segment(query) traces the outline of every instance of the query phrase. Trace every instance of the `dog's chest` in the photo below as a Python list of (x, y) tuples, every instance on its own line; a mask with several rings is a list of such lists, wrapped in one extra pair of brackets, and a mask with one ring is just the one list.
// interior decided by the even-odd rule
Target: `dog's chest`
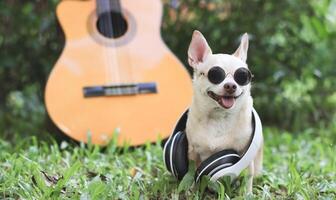
[(187, 128), (187, 134), (189, 145), (191, 145), (194, 151), (200, 155), (202, 161), (211, 155), (219, 151), (226, 149), (233, 149), (241, 153), (243, 152), (246, 146), (250, 139), (251, 131), (251, 125), (242, 123), (238, 121), (233, 122), (228, 120), (226, 122), (225, 118), (224, 120), (202, 120), (197, 123), (188, 123)]

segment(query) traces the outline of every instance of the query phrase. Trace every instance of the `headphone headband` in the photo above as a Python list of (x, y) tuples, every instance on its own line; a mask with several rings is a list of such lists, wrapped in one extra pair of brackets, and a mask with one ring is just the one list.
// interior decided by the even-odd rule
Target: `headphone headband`
[[(204, 161), (201, 164), (196, 171), (195, 181), (198, 181), (202, 175), (209, 175), (211, 181), (215, 181), (221, 177), (226, 176), (233, 178), (237, 177), (252, 161), (255, 157), (262, 144), (262, 127), (260, 119), (254, 108), (252, 110), (252, 133), (250, 142), (246, 150), (242, 156), (239, 156), (238, 153), (233, 150), (223, 150), (214, 154)], [(186, 110), (179, 119), (171, 135), (164, 146), (163, 153), (163, 157), (164, 163), (168, 170), (176, 177), (180, 179), (184, 176), (188, 168), (188, 158), (187, 154), (188, 148), (188, 142), (185, 134), (185, 130), (188, 117), (188, 110)]]
[(252, 121), (254, 117), (254, 130), (253, 134), (252, 139), (249, 146), (239, 161), (235, 164), (231, 166), (219, 171), (212, 176), (211, 177), (210, 181), (215, 181), (224, 176), (229, 176), (233, 178), (237, 177), (244, 169), (248, 167), (248, 166), (253, 160), (256, 157), (257, 153), (261, 146), (262, 142), (262, 128), (261, 121), (258, 114), (253, 107), (252, 114)]

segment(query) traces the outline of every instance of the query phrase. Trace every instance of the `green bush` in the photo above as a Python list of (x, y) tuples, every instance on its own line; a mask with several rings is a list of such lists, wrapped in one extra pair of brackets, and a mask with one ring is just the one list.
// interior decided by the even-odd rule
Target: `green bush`
[(63, 34), (57, 27), (57, 21), (54, 12), (55, 7), (58, 1), (29, 1), (5, 0), (0, 2), (0, 47), (1, 45), (0, 57), (0, 135), (10, 136), (17, 132), (23, 135), (30, 135), (40, 133), (45, 130), (44, 119), (46, 115), (43, 103), (43, 97), (44, 87), (48, 74), (59, 55), (61, 51), (63, 43)]
[[(177, 10), (170, 8), (168, 2), (165, 3), (165, 14), (163, 19), (162, 34), (167, 44), (187, 66), (186, 54), (192, 31), (197, 28), (205, 35), (214, 52), (232, 53), (238, 45), (239, 37), (243, 32), (248, 32), (251, 38), (248, 62), (251, 69), (255, 75), (253, 86), (254, 103), (265, 124), (272, 125), (282, 128), (298, 129), (307, 128), (317, 122), (327, 122), (334, 117), (336, 101), (335, 83), (336, 68), (334, 68), (336, 47), (336, 1), (326, 0), (295, 1), (287, 0), (279, 1), (253, 0), (249, 1), (237, 0), (183, 0)], [(64, 37), (57, 23), (55, 15), (56, 0), (41, 1), (37, 0), (26, 1), (10, 0), (2, 0), (0, 4), (0, 50), (0, 131), (9, 133), (25, 130), (32, 133), (45, 127), (43, 120), (46, 116), (43, 106), (43, 98), (44, 86), (50, 71), (59, 56), (64, 44)]]
[(166, 11), (167, 15), (164, 20), (164, 30), (163, 34), (168, 44), (186, 64), (186, 53), (192, 30), (197, 29), (203, 32), (214, 52), (232, 53), (237, 48), (239, 40), (238, 36), (245, 32), (249, 33), (251, 39), (248, 59), (248, 63), (255, 76), (253, 87), (253, 93), (255, 106), (260, 113), (264, 122), (283, 128), (298, 129), (304, 128), (322, 120), (328, 121), (335, 112), (336, 104), (335, 97), (336, 71), (334, 65), (336, 59), (334, 55), (336, 51), (335, 45), (336, 41), (336, 1), (306, 1), (302, 0), (294, 1), (289, 0), (279, 1), (254, 0), (250, 1), (209, 1), (205, 3), (207, 1), (185, 0), (181, 5), (177, 13), (172, 13), (167, 7)]

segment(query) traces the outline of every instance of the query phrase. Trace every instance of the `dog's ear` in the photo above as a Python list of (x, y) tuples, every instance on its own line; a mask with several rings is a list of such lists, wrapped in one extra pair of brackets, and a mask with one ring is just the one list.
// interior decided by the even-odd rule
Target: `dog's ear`
[(246, 62), (247, 57), (247, 53), (249, 44), (248, 34), (246, 32), (242, 37), (240, 45), (233, 55), (239, 58), (243, 61)]
[(212, 52), (206, 40), (203, 35), (199, 31), (195, 30), (193, 33), (191, 42), (189, 46), (188, 53), (188, 61), (190, 66), (194, 68), (200, 63), (201, 63), (205, 60), (208, 55), (212, 54)]

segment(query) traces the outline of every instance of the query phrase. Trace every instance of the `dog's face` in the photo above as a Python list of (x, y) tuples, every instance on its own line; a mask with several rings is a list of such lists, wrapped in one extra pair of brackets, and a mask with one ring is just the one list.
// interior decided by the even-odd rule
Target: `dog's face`
[(195, 98), (205, 106), (213, 108), (220, 108), (226, 110), (233, 110), (237, 109), (247, 102), (247, 100), (250, 96), (250, 83), (252, 76), (251, 72), (250, 72), (246, 63), (248, 44), (248, 37), (246, 33), (242, 38), (241, 44), (234, 54), (231, 55), (227, 54), (213, 54), (205, 39), (201, 33), (197, 31), (194, 31), (191, 43), (188, 52), (188, 59), (189, 63), (194, 69), (193, 85)]

